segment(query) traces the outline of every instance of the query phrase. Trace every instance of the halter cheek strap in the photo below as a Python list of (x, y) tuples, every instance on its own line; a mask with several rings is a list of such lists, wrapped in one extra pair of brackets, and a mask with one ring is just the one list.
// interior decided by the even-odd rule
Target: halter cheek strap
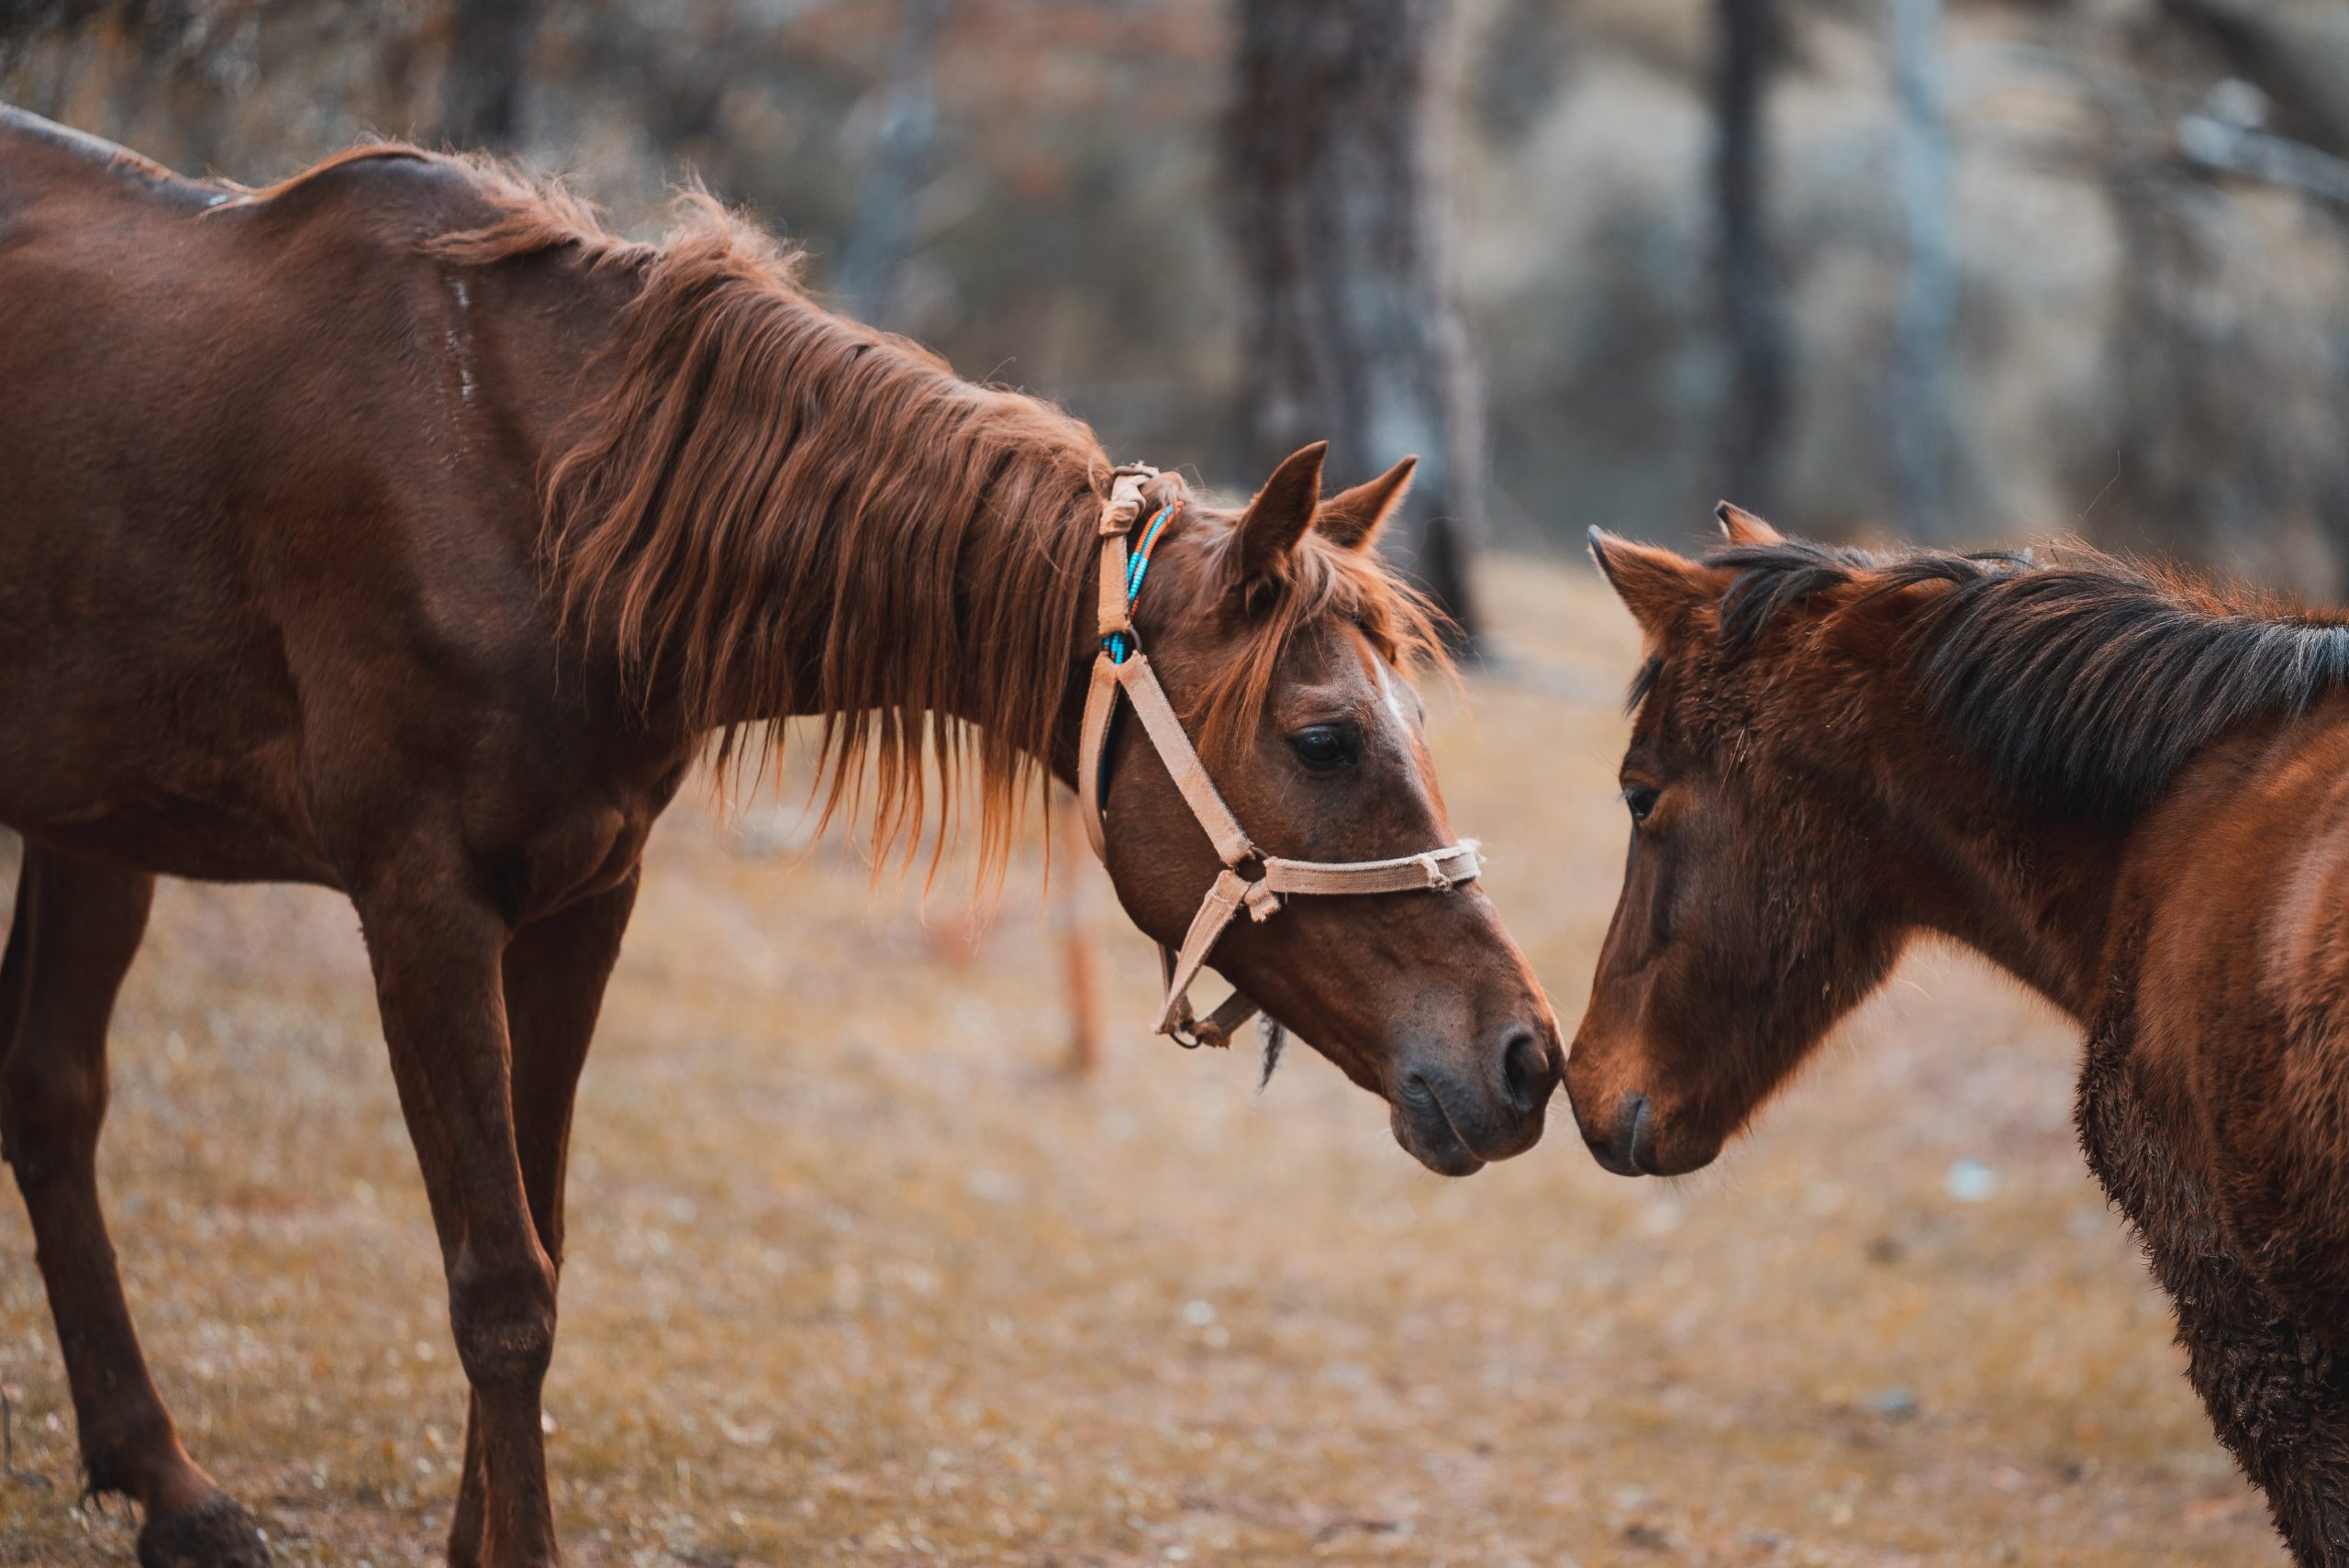
[(1165, 992), (1156, 1029), (1188, 1048), (1229, 1045), (1234, 1030), (1259, 1008), (1237, 991), (1204, 1020), (1194, 1016), (1186, 994), (1219, 937), (1243, 909), (1257, 923), (1272, 918), (1290, 895), (1335, 895), (1450, 890), (1480, 875), (1476, 841), (1472, 840), (1412, 855), (1352, 863), (1303, 862), (1266, 855), (1255, 847), (1219, 794), (1140, 646), (1130, 616), (1154, 550), (1178, 504), (1170, 501), (1152, 520), (1136, 552), (1130, 555), (1127, 539), (1141, 513), (1143, 488), (1158, 471), (1136, 465), (1117, 470), (1101, 517), (1097, 630), (1101, 647), (1092, 670), (1080, 734), (1078, 794), (1090, 843), (1097, 856), (1105, 856), (1106, 834), (1101, 785), (1111, 724), (1121, 695), (1130, 706), (1222, 863), (1178, 950), (1160, 945)]

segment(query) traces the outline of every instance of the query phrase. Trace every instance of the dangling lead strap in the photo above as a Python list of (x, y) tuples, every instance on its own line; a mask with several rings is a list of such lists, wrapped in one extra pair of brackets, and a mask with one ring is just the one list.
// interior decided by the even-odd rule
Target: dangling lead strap
[[(1141, 555), (1130, 560), (1126, 539), (1141, 514), (1143, 488), (1158, 471), (1136, 465), (1117, 470), (1100, 520), (1101, 549), (1097, 627), (1101, 647), (1093, 668), (1081, 728), (1078, 790), (1088, 838), (1097, 857), (1107, 845), (1100, 783), (1112, 716), (1120, 694), (1130, 703), (1149, 739), (1223, 864), (1177, 950), (1160, 946), (1166, 991), (1156, 1029), (1187, 1047), (1229, 1045), (1234, 1030), (1259, 1009), (1238, 991), (1204, 1020), (1194, 1017), (1186, 992), (1220, 936), (1243, 908), (1258, 923), (1273, 917), (1291, 895), (1334, 895), (1450, 890), (1481, 874), (1475, 840), (1413, 855), (1367, 862), (1315, 863), (1265, 855), (1255, 848), (1216, 789), (1139, 643), (1130, 617), (1153, 548), (1175, 508), (1170, 501), (1152, 520)], [(1262, 873), (1251, 878), (1241, 868), (1252, 864)]]

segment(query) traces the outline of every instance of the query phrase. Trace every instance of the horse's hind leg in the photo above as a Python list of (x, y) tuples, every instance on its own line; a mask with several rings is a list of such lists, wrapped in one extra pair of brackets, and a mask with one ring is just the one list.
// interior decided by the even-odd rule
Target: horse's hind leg
[(95, 1180), (95, 1148), (107, 1100), (106, 1031), (117, 992), (141, 940), (153, 890), (152, 876), (74, 859), (27, 843), (18, 884), (15, 921), (0, 968), (0, 1140), (29, 1212), (38, 1256), (68, 1373), (88, 1485), (134, 1497), (147, 1514), (138, 1552), (146, 1568), (245, 1568), (270, 1561), (252, 1519), (186, 1455), (144, 1362), (121, 1288)]

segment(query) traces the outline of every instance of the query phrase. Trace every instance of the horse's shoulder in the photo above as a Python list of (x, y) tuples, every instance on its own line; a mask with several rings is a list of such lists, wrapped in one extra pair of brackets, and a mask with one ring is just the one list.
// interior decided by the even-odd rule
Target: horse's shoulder
[(2295, 1032), (2349, 1042), (2349, 694), (2319, 698), (2305, 713), (2251, 723), (2205, 748), (2188, 762), (2132, 835), (2123, 888), (2146, 918), (2147, 955), (2141, 995), (2146, 1018), (2158, 1025), (2164, 1051), (2232, 1073), (2243, 1067), (2254, 1039), (2266, 1052)]

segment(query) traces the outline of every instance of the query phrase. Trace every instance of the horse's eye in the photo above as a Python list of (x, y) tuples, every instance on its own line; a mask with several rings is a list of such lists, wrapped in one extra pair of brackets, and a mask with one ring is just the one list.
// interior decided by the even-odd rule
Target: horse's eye
[(1658, 798), (1658, 793), (1655, 789), (1642, 785), (1626, 785), (1621, 793), (1621, 797), (1627, 807), (1635, 825), (1643, 823), (1653, 809)]
[(1330, 726), (1311, 726), (1288, 738), (1288, 743), (1299, 761), (1308, 768), (1325, 771), (1344, 767), (1353, 761), (1353, 750), (1346, 736), (1337, 728)]

